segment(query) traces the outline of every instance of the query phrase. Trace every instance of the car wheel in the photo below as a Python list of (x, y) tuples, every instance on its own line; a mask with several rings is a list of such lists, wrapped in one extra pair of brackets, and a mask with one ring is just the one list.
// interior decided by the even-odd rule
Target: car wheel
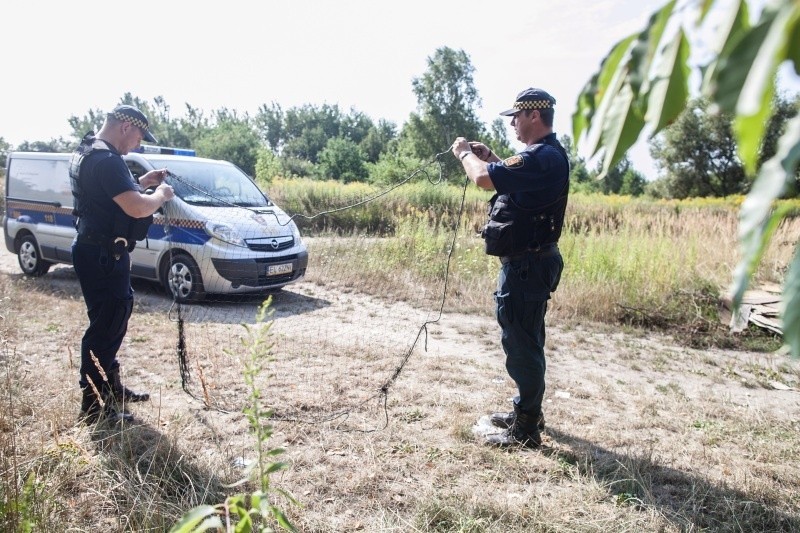
[(205, 293), (202, 279), (198, 265), (189, 255), (181, 253), (173, 253), (167, 261), (163, 270), (162, 277), (165, 287), (177, 302), (182, 303), (199, 302), (205, 297)]
[(42, 259), (39, 250), (38, 243), (33, 235), (26, 235), (21, 238), (18, 250), (18, 261), (21, 269), (27, 276), (38, 277), (43, 275), (49, 271), (51, 263)]

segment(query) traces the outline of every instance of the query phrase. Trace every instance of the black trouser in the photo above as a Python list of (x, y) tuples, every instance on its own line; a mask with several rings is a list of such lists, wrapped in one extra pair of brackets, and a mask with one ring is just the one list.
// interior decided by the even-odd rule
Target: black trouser
[(563, 268), (563, 260), (557, 248), (553, 248), (544, 253), (533, 252), (503, 259), (495, 295), (497, 320), (501, 328), (502, 344), (506, 357), (506, 369), (518, 388), (519, 399), (515, 402), (521, 410), (531, 414), (532, 420), (537, 420), (540, 414), (545, 387), (546, 362), (544, 353), (545, 341), (545, 317), (551, 293), (557, 289)]
[(128, 252), (123, 252), (117, 260), (105, 246), (75, 242), (72, 247), (73, 264), (80, 283), (89, 319), (89, 325), (82, 339), (81, 348), (80, 387), (88, 386), (88, 377), (100, 391), (104, 380), (91, 355), (96, 357), (108, 380), (111, 380), (110, 372), (119, 366), (116, 356), (126, 333), (128, 322), (133, 306), (133, 293), (130, 283), (130, 258)]

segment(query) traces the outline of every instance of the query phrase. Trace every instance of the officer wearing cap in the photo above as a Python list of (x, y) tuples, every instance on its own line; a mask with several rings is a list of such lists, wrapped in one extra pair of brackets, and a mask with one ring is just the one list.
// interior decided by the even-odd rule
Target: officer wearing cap
[(513, 412), (495, 413), (491, 416), (492, 423), (506, 431), (487, 436), (487, 443), (501, 446), (519, 444), (536, 448), (542, 443), (540, 432), (544, 427), (542, 403), (545, 386), (545, 316), (550, 295), (558, 286), (563, 267), (563, 261), (557, 245), (563, 225), (569, 187), (569, 166), (567, 154), (553, 133), (554, 98), (543, 89), (529, 88), (519, 93), (511, 109), (500, 113), (510, 118), (518, 140), (525, 144), (525, 150), (501, 161), (490, 148), (479, 142), (469, 142), (461, 136), (452, 145), (452, 153), (461, 162), (468, 177), (480, 188), (497, 191), (490, 201), (489, 219), (482, 231), (487, 254), (498, 256), (501, 264), (495, 296), (497, 320), (502, 330), (501, 342), (506, 356), (506, 369), (517, 386), (518, 394), (513, 401)]
[[(81, 342), (80, 386), (83, 394), (81, 409), (82, 419), (87, 423), (94, 423), (104, 417), (112, 421), (131, 420), (133, 416), (118, 407), (125, 402), (149, 400), (149, 395), (136, 393), (122, 386), (116, 354), (122, 343), (133, 306), (133, 293), (130, 283), (130, 251), (145, 236), (154, 212), (175, 196), (172, 187), (163, 182), (167, 169), (153, 170), (135, 180), (122, 157), (139, 146), (142, 141), (156, 142), (145, 115), (134, 106), (120, 105), (108, 114), (98, 134), (89, 131), (73, 154), (70, 163), (70, 175), (74, 199), (77, 235), (72, 246), (72, 259), (86, 305), (89, 323)], [(145, 190), (153, 187), (153, 194), (145, 194)]]

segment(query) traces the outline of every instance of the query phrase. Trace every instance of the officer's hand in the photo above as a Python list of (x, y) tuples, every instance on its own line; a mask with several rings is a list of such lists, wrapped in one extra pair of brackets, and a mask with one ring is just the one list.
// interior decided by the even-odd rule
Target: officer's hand
[(166, 168), (160, 169), (152, 170), (143, 175), (139, 180), (141, 186), (146, 189), (157, 186), (163, 182), (168, 172)]
[(480, 142), (472, 141), (468, 143), (473, 153), (475, 153), (480, 160), (487, 161), (492, 152), (487, 146)]
[(161, 194), (165, 202), (171, 200), (175, 196), (174, 192), (173, 187), (167, 184), (163, 183), (156, 188), (155, 194)]
[(458, 160), (464, 152), (470, 152), (471, 150), (470, 145), (464, 137), (458, 137), (453, 143), (451, 151)]

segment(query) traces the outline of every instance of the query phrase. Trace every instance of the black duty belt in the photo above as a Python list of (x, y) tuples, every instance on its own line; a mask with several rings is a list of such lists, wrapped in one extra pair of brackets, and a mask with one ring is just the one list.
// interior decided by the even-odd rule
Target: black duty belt
[(531, 249), (521, 253), (509, 256), (501, 256), (500, 259), (501, 263), (505, 265), (510, 262), (527, 258), (542, 259), (554, 256), (560, 253), (557, 244), (548, 244), (536, 249)]
[(112, 239), (106, 236), (94, 233), (78, 233), (76, 237), (76, 242), (79, 244), (84, 244), (95, 245), (110, 248), (112, 243)]
[(113, 253), (116, 259), (118, 259), (128, 246), (127, 239), (120, 237), (112, 240), (111, 238), (100, 234), (89, 232), (82, 233), (78, 233), (76, 237), (76, 242), (79, 244), (85, 244), (99, 246), (107, 249)]

